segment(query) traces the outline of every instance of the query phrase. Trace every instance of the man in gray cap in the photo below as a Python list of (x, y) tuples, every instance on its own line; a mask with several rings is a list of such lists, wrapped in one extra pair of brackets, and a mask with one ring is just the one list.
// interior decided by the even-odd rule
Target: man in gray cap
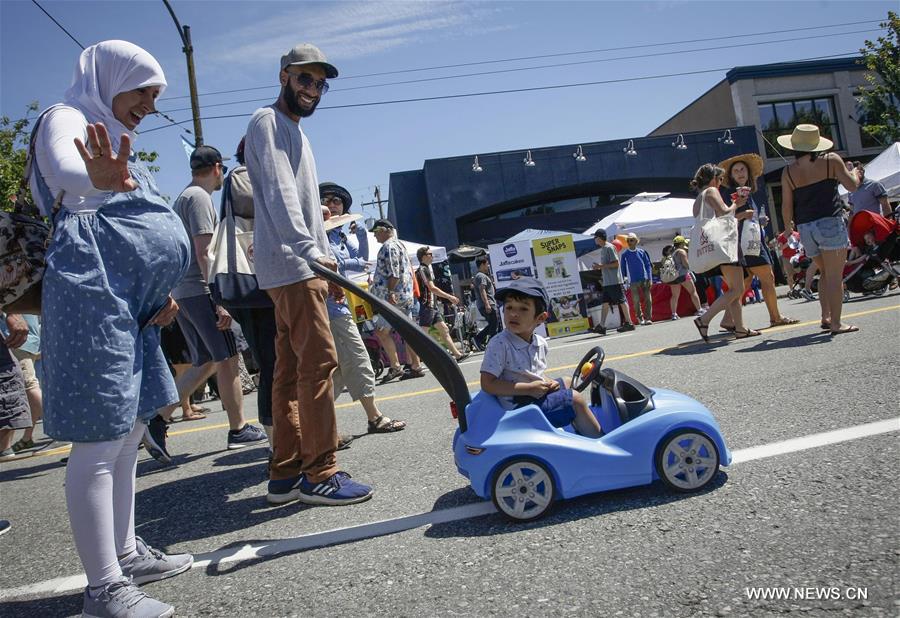
[(300, 119), (310, 117), (328, 88), (327, 78), (338, 77), (338, 71), (318, 48), (309, 44), (300, 44), (281, 57), (279, 78), (282, 90), (275, 104), (257, 110), (249, 122), (245, 140), (245, 159), (255, 198), (254, 259), (259, 286), (267, 291), (274, 302), (277, 329), (276, 362), (272, 397), (273, 431), (273, 454), (267, 500), (275, 505), (297, 500), (310, 504), (344, 505), (363, 501), (372, 497), (372, 487), (356, 482), (338, 468), (335, 453), (338, 443), (332, 383), (332, 375), (337, 365), (336, 349), (330, 330), (327, 308), (328, 284), (314, 274), (307, 263), (313, 261), (336, 270), (323, 221), (315, 162), (310, 143), (300, 126)]

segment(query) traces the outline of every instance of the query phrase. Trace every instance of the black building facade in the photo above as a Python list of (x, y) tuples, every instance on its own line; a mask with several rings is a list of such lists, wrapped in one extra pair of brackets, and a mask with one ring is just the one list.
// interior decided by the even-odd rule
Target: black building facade
[[(442, 245), (449, 249), (465, 243), (482, 246), (502, 241), (526, 228), (580, 232), (620, 207), (621, 202), (640, 192), (668, 192), (675, 196), (691, 197), (688, 184), (698, 167), (704, 163), (720, 161), (740, 153), (759, 153), (755, 127), (733, 127), (728, 140), (723, 130), (683, 133), (683, 149), (672, 145), (680, 140), (679, 134), (580, 144), (584, 160), (576, 159), (577, 144), (531, 149), (532, 167), (525, 164), (526, 150), (477, 154), (480, 173), (473, 170), (476, 154), (425, 161), (423, 169), (391, 174), (388, 216), (397, 226), (401, 236), (418, 242)], [(625, 154), (630, 142), (636, 155)]]

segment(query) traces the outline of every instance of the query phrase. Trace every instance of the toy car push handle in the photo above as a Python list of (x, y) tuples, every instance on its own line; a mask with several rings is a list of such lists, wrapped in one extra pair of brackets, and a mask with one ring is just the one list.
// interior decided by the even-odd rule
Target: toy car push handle
[(601, 346), (596, 346), (585, 354), (574, 370), (572, 380), (572, 388), (580, 393), (599, 376), (599, 372), (605, 358), (605, 353)]
[(465, 409), (471, 400), (467, 384), (454, 359), (433, 339), (391, 304), (356, 285), (338, 273), (314, 261), (309, 261), (308, 265), (319, 276), (331, 283), (335, 284), (372, 304), (375, 309), (398, 333), (402, 338), (419, 356), (454, 402), (457, 408), (460, 431), (465, 432), (467, 428)]

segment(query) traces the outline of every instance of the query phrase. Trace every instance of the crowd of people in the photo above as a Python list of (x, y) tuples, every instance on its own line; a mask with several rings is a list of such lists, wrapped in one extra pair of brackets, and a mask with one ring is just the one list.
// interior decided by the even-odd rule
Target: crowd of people
[[(85, 569), (84, 614), (94, 616), (171, 616), (175, 608), (143, 593), (137, 585), (177, 575), (191, 567), (192, 555), (165, 555), (135, 535), (135, 471), (139, 444), (162, 463), (172, 463), (165, 433), (178, 409), (184, 422), (204, 418), (190, 396), (212, 377), (230, 425), (224, 442), (227, 449), (269, 443), (267, 502), (343, 505), (369, 500), (375, 490), (342, 470), (335, 453), (350, 440), (338, 434), (334, 402), (344, 390), (365, 410), (368, 433), (394, 433), (407, 425), (382, 413), (375, 399), (376, 374), (343, 290), (314, 275), (310, 262), (346, 274), (365, 273), (371, 277), (371, 292), (435, 335), (457, 362), (469, 356), (452, 338), (439, 303), (459, 304), (459, 298), (436, 284), (431, 248), (421, 247), (415, 269), (390, 220), (377, 220), (371, 230), (380, 246), (372, 273), (366, 229), (346, 220), (353, 198), (336, 182), (319, 183), (312, 146), (300, 121), (311, 117), (337, 70), (315, 46), (301, 43), (281, 57), (278, 101), (255, 111), (235, 155), (238, 164), (230, 173), (218, 148), (200, 145), (190, 156), (190, 183), (169, 208), (145, 165), (131, 153), (136, 130), (167, 85), (163, 70), (151, 54), (125, 41), (106, 41), (83, 50), (64, 102), (44, 110), (35, 126), (31, 191), (41, 211), (55, 223), (43, 281), (40, 343), (43, 389), (36, 382), (31, 358), (9, 354), (29, 339), (29, 324), (19, 315), (5, 315), (7, 333), (0, 341), (0, 461), (33, 446), (33, 423), (42, 417), (48, 437), (73, 443), (66, 467), (65, 497), (76, 550)], [(473, 339), (487, 349), (481, 369), (481, 387), (513, 407), (522, 395), (538, 402), (556, 425), (573, 422), (583, 435), (601, 435), (596, 419), (568, 382), (544, 378), (546, 342), (533, 334), (551, 305), (543, 286), (525, 276), (496, 291), (487, 258), (479, 258), (473, 283), (475, 307), (487, 324)], [(864, 175), (827, 151), (831, 142), (801, 127), (779, 142), (797, 155), (784, 172), (783, 216), (788, 239), (796, 227), (806, 251), (819, 268), (823, 327), (835, 335), (855, 331), (841, 319), (840, 270), (846, 258), (846, 227), (839, 215), (838, 183), (855, 192)], [(771, 258), (760, 236), (761, 251), (751, 256), (743, 251), (695, 277), (690, 268), (687, 239), (678, 236), (663, 254), (674, 320), (681, 291), (689, 294), (697, 314), (694, 323), (705, 341), (713, 316), (725, 311), (723, 327), (740, 338), (760, 335), (743, 322), (741, 299), (756, 277), (773, 326), (797, 322), (779, 313)], [(737, 234), (760, 234), (767, 215), (750, 197), (762, 165), (752, 154), (700, 167), (692, 183), (699, 193), (693, 210), (698, 218), (734, 216), (740, 222)], [(627, 280), (640, 326), (652, 323), (653, 266), (633, 233), (618, 254), (602, 229), (594, 235), (601, 254), (593, 268), (600, 272), (606, 304), (596, 331), (603, 335), (609, 310), (619, 311), (622, 331), (634, 329), (623, 287)], [(210, 251), (224, 218), (236, 233), (252, 234), (252, 247), (241, 247), (255, 271), (254, 289), (229, 309), (220, 301), (225, 283), (211, 280)], [(403, 361), (385, 316), (375, 315), (375, 333), (390, 362), (383, 381), (421, 378), (426, 368), (408, 345)], [(239, 340), (244, 339), (258, 374), (259, 427), (245, 420)], [(720, 276), (728, 288), (707, 307), (694, 285)], [(883, 204), (876, 187), (858, 200), (861, 209)], [(223, 189), (223, 205), (217, 213), (211, 194)], [(27, 432), (13, 445), (13, 433), (21, 428)], [(503, 331), (498, 317), (501, 305), (506, 310)]]

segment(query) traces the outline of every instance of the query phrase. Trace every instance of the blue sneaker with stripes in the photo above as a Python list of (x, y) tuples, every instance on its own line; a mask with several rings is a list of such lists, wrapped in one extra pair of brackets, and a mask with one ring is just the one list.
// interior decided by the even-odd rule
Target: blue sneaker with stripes
[(300, 499), (301, 487), (304, 478), (302, 474), (292, 478), (276, 480), (269, 480), (268, 485), (267, 502), (272, 505), (278, 505), (285, 504)]
[(304, 503), (314, 505), (330, 505), (334, 506), (352, 504), (362, 502), (371, 498), (374, 492), (372, 487), (353, 481), (348, 473), (340, 471), (320, 483), (312, 483), (303, 478), (300, 484), (299, 500)]

